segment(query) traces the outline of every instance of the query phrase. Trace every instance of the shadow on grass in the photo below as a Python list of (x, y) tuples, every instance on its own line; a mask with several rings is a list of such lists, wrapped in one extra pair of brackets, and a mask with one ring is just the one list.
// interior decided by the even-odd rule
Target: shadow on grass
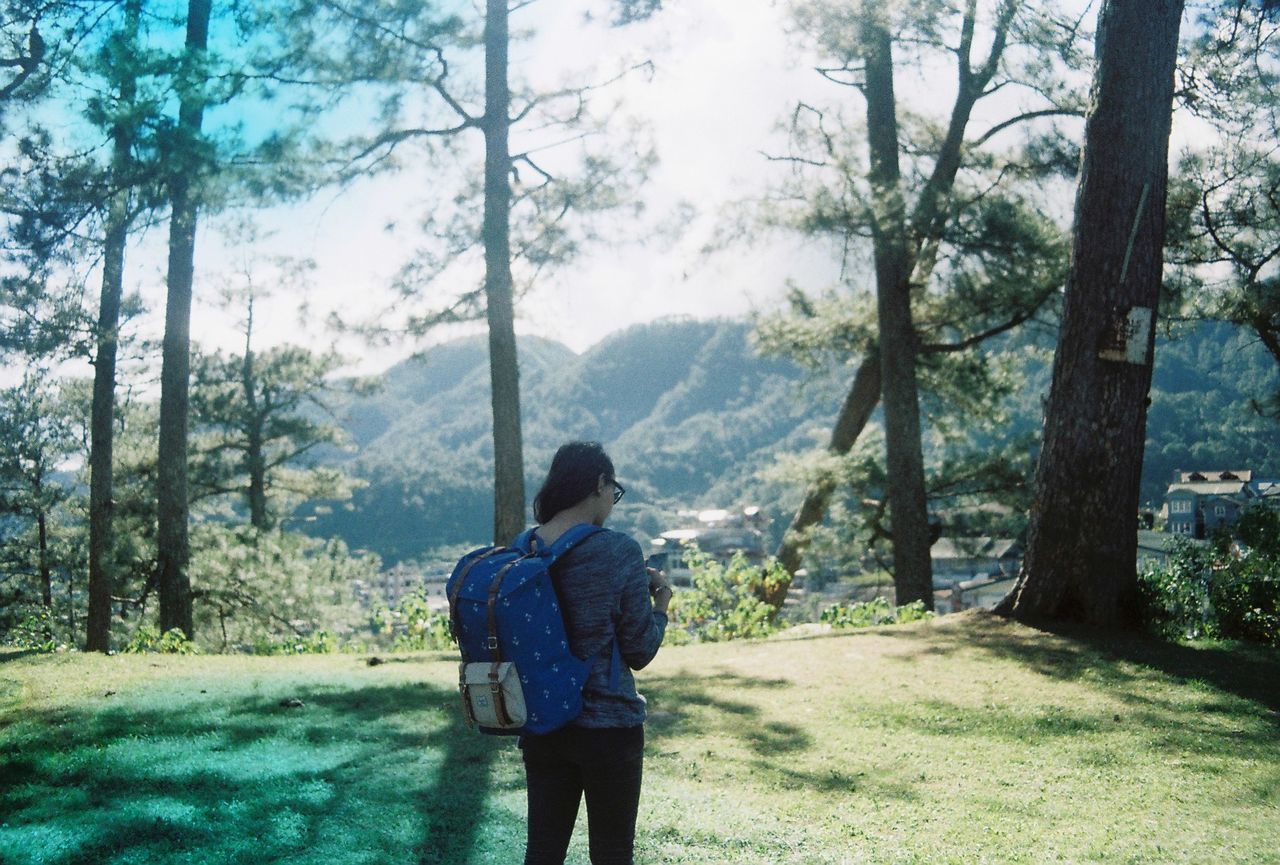
[[(1015, 740), (1024, 736), (1098, 732), (1117, 722), (1139, 722), (1159, 733), (1161, 744), (1209, 756), (1236, 755), (1242, 747), (1272, 748), (1280, 732), (1280, 652), (1264, 647), (1192, 647), (1165, 642), (1142, 635), (1107, 633), (1075, 627), (1036, 632), (991, 614), (965, 613), (969, 620), (959, 627), (934, 627), (923, 641), (915, 630), (884, 630), (880, 636), (903, 641), (902, 657), (977, 651), (1017, 663), (1053, 680), (1087, 682), (1131, 707), (1122, 716), (1101, 718), (1059, 707), (1039, 718), (1011, 718), (1002, 710), (964, 710), (940, 701), (918, 705), (917, 725), (954, 735), (973, 728), (988, 736), (993, 728)], [(1166, 684), (1203, 686), (1196, 702), (1188, 703), (1188, 691), (1166, 697)], [(1242, 707), (1240, 699), (1255, 705)]]
[[(649, 739), (658, 753), (679, 754), (681, 773), (696, 779), (704, 770), (727, 771), (730, 777), (749, 777), (752, 782), (784, 789), (816, 791), (827, 796), (855, 793), (876, 799), (917, 800), (918, 796), (909, 783), (854, 760), (842, 758), (834, 762), (823, 753), (825, 746), (798, 724), (768, 718), (759, 705), (749, 701), (749, 694), (764, 692), (762, 703), (787, 706), (798, 696), (789, 680), (754, 677), (718, 669), (701, 676), (682, 674), (658, 677), (646, 676), (644, 689), (653, 711), (647, 724)], [(733, 745), (745, 747), (747, 755), (734, 755)], [(730, 742), (727, 754), (716, 742)], [(682, 748), (682, 744), (697, 743), (694, 749)]]
[[(703, 734), (713, 731), (736, 738), (756, 753), (774, 755), (806, 750), (812, 745), (809, 735), (796, 724), (763, 720), (759, 707), (752, 703), (720, 696), (723, 692), (744, 693), (754, 689), (776, 689), (790, 687), (788, 680), (755, 678), (719, 671), (709, 678), (696, 678), (685, 675), (645, 678), (645, 691), (656, 710), (649, 724), (652, 737), (678, 736), (687, 730)], [(709, 731), (707, 720), (715, 726)]]
[[(1119, 661), (1158, 672), (1178, 683), (1201, 682), (1223, 692), (1257, 703), (1280, 714), (1280, 649), (1244, 644), (1191, 646), (1172, 643), (1141, 634), (1108, 632), (1069, 626), (1027, 630), (993, 614), (970, 614), (972, 626), (958, 631), (951, 643), (957, 640), (1021, 662), (1041, 674), (1056, 679), (1075, 679), (1087, 671), (1104, 670), (1107, 678), (1120, 684), (1142, 677), (1112, 662)], [(938, 628), (933, 634), (940, 637), (948, 632)], [(1046, 641), (1046, 634), (1059, 639)]]
[[(471, 860), (491, 789), (491, 765), (501, 743), (465, 730), (455, 709), (456, 691), (426, 683), (358, 684), (295, 686), (273, 697), (236, 693), (220, 698), (173, 692), (145, 695), (100, 709), (64, 710), (29, 716), (5, 730), (0, 745), (0, 861), (8, 865), (147, 862), (246, 863), (424, 863), (458, 865)], [(302, 701), (300, 706), (282, 706), (282, 696)]]

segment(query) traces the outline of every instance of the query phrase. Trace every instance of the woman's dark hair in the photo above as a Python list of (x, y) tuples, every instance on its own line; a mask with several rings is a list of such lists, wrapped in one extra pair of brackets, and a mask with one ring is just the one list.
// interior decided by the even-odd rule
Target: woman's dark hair
[(534, 499), (533, 505), (534, 517), (538, 524), (544, 524), (561, 511), (577, 504), (595, 492), (602, 474), (608, 480), (615, 480), (614, 465), (599, 442), (585, 442), (575, 441), (562, 445), (554, 456), (546, 478)]

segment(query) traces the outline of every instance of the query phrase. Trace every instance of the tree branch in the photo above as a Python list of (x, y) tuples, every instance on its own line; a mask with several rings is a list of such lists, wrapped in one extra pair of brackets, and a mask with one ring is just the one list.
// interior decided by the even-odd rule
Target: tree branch
[(995, 326), (954, 343), (923, 343), (919, 345), (918, 350), (920, 354), (938, 354), (959, 352), (979, 344), (988, 339), (1010, 330), (1031, 319), (1043, 303), (1055, 289), (1051, 288), (1043, 294), (1037, 303), (1031, 305), (1026, 309), (1014, 315), (1005, 321)]
[(6, 100), (31, 76), (42, 61), (45, 54), (45, 43), (38, 31), (37, 25), (33, 24), (28, 37), (28, 54), (0, 60), (0, 65), (14, 67), (18, 67), (19, 71), (13, 80), (3, 88), (0, 88), (0, 101)]
[(1056, 108), (1026, 112), (1007, 119), (995, 125), (971, 143), (971, 147), (980, 147), (993, 137), (1006, 129), (1018, 124), (1043, 117), (1058, 116), (1084, 117), (1084, 112), (1079, 110)]

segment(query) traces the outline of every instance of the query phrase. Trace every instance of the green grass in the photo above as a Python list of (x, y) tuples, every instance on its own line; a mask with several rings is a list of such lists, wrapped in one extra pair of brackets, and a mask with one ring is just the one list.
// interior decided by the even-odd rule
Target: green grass
[[(1280, 863), (1280, 654), (1273, 650), (1174, 646), (1137, 639), (1044, 634), (983, 615), (965, 614), (924, 623), (846, 634), (798, 634), (768, 641), (667, 648), (639, 678), (651, 708), (637, 860), (646, 863), (849, 863), (948, 862)], [(56, 656), (0, 654), (0, 863), (514, 863), (522, 856), (524, 795), (515, 743), (470, 732), (458, 721), (454, 664), (446, 654), (399, 656), (372, 668), (357, 656), (274, 657)], [(584, 820), (568, 861), (586, 863)]]

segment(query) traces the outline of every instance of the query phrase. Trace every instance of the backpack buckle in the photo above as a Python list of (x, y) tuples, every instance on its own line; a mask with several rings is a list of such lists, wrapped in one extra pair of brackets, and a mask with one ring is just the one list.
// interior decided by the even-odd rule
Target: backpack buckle
[(496, 635), (489, 635), (486, 648), (491, 651), (497, 651), (499, 647), (498, 646), (498, 640)]

